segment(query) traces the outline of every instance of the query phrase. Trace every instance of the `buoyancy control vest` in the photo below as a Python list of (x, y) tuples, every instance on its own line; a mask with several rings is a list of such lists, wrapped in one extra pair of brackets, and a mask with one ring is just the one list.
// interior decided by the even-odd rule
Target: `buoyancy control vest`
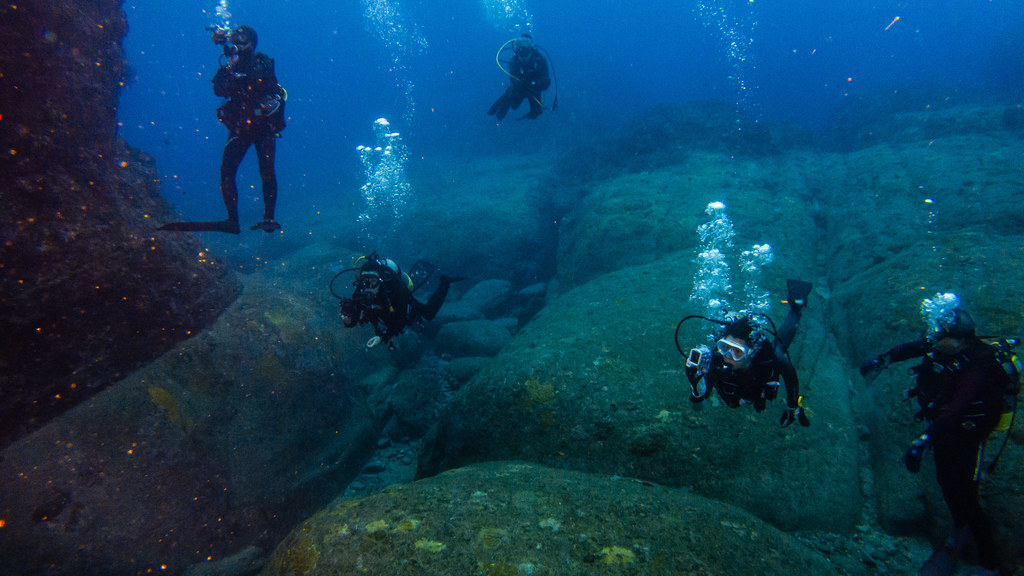
[[(947, 356), (930, 352), (924, 356), (921, 363), (909, 370), (916, 375), (916, 386), (907, 391), (907, 396), (915, 398), (920, 408), (914, 419), (933, 421), (940, 416), (943, 409), (954, 398), (956, 381), (966, 370), (988, 364), (990, 368), (986, 381), (986, 390), (975, 403), (980, 405), (987, 402), (996, 402), (1007, 396), (1016, 396), (1020, 388), (1021, 363), (1012, 350), (1016, 341), (1006, 339), (994, 341), (980, 339), (981, 344), (974, 344), (960, 354)], [(981, 417), (981, 410), (970, 410), (963, 418)]]

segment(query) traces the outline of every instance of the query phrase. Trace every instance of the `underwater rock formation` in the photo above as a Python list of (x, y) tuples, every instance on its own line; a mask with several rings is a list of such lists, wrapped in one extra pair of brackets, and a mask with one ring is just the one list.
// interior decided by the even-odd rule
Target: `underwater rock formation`
[(150, 156), (127, 147), (117, 134), (118, 96), (129, 74), (120, 43), (128, 27), (119, 0), (84, 2), (43, 0), (37, 2), (4, 4), (0, 9), (0, 71), (0, 127), (2, 184), (0, 188), (0, 331), (6, 340), (0, 356), (0, 447), (94, 394), (210, 323), (237, 296), (238, 283), (215, 262), (203, 257), (198, 244), (186, 236), (156, 235), (152, 224), (170, 211), (159, 195), (159, 179)]
[[(829, 262), (828, 282), (832, 289), (832, 321), (841, 350), (854, 366), (900, 343), (920, 338), (926, 326), (920, 314), (921, 300), (940, 291), (956, 292), (976, 321), (979, 335), (998, 337), (1024, 337), (1024, 307), (1018, 291), (1024, 282), (1024, 215), (1020, 199), (1021, 181), (1020, 160), (1024, 155), (1024, 143), (1014, 129), (990, 121), (1002, 107), (992, 106), (988, 111), (972, 106), (935, 112), (932, 116), (902, 114), (899, 119), (902, 133), (934, 135), (935, 139), (885, 142), (846, 154), (835, 191), (828, 195), (822, 221), (830, 241), (822, 244)], [(907, 370), (917, 363), (907, 362), (890, 367), (871, 384), (859, 384), (855, 407), (864, 429), (871, 429), (869, 463), (877, 490), (879, 521), (894, 534), (916, 533), (925, 528), (937, 542), (946, 536), (947, 516), (928, 456), (923, 473), (911, 476), (898, 463), (909, 441), (924, 431), (925, 425), (912, 419), (919, 406), (904, 393), (914, 382)], [(1024, 498), (1015, 483), (1024, 473), (1024, 429), (1018, 412), (1017, 424), (995, 474), (985, 474), (982, 485), (983, 502), (1004, 542), (1020, 542), (1014, 535), (1024, 530)], [(955, 119), (964, 132), (954, 135), (932, 128)], [(1005, 437), (994, 433), (985, 452), (988, 463)], [(1024, 562), (1024, 550), (1013, 551), (1017, 562)], [(907, 122), (916, 116), (920, 129)]]
[[(697, 493), (738, 505), (783, 529), (847, 530), (855, 524), (859, 511), (856, 434), (849, 406), (849, 381), (820, 320), (824, 306), (814, 296), (791, 352), (801, 374), (801, 391), (814, 414), (811, 428), (779, 428), (778, 419), (784, 400), (772, 403), (761, 415), (748, 406), (734, 410), (719, 405), (694, 409), (680, 356), (671, 342), (672, 330), (687, 306), (687, 291), (679, 291), (679, 271), (691, 268), (689, 255), (677, 254), (647, 265), (630, 267), (596, 278), (553, 301), (459, 392), (436, 429), (431, 452), (424, 457), (424, 474), (485, 459), (520, 459), (557, 467), (634, 477), (672, 486), (692, 486)], [(687, 325), (682, 342), (704, 343), (701, 325)], [(772, 316), (782, 317), (782, 306)]]
[(347, 376), (379, 368), (381, 363), (365, 358), (364, 337), (340, 331), (335, 307), (322, 308), (321, 291), (330, 275), (300, 276), (309, 283), (293, 283), (294, 271), (280, 264), (275, 273), (246, 278), (244, 292), (210, 327), (67, 413), (7, 446), (0, 461), (0, 518), (4, 523), (0, 547), (0, 574), (137, 574), (165, 570), (175, 575), (188, 565), (225, 558), (250, 545), (268, 549), (293, 526), (329, 502), (353, 479), (375, 448), (382, 424), (370, 411), (358, 390), (353, 390)]
[[(621, 474), (692, 486), (696, 491), (737, 504), (789, 530), (802, 524), (840, 533), (863, 520), (891, 534), (921, 536), (940, 542), (949, 531), (949, 518), (928, 461), (925, 473), (910, 476), (900, 463), (906, 443), (924, 430), (905, 401), (906, 367), (894, 368), (868, 386), (855, 371), (860, 361), (921, 334), (920, 301), (938, 290), (959, 292), (987, 336), (1022, 336), (1024, 312), (1014, 287), (1024, 285), (1024, 214), (1019, 205), (1019, 160), (1024, 153), (1017, 126), (1005, 121), (1007, 107), (997, 105), (986, 111), (975, 106), (895, 117), (901, 128), (893, 140), (841, 154), (793, 147), (773, 156), (753, 157), (698, 150), (680, 156), (678, 164), (590, 183), (560, 230), (558, 285), (565, 291), (464, 387), (436, 429), (436, 441), (426, 452), (422, 475), (492, 457), (525, 459), (559, 467)], [(699, 311), (687, 298), (695, 267), (692, 261), (705, 202), (724, 198), (737, 224), (737, 249), (758, 241), (772, 244), (778, 259), (766, 272), (763, 286), (777, 295), (785, 277), (820, 278), (792, 352), (812, 414), (812, 427), (797, 433), (775, 431), (772, 415), (710, 407), (694, 413), (680, 400), (686, 393), (681, 364), (665, 337), (674, 318)], [(1008, 560), (1020, 564), (1022, 552), (1013, 535), (1021, 530), (1021, 499), (1013, 484), (1023, 468), (1024, 431), (1018, 424), (996, 473), (985, 477), (982, 493)], [(744, 486), (744, 477), (779, 480), (775, 491)], [(776, 498), (791, 489), (803, 496), (782, 502)], [(957, 134), (937, 128), (950, 122), (963, 129)], [(995, 434), (988, 460), (1004, 437)]]
[(311, 572), (337, 574), (510, 575), (681, 574), (750, 575), (832, 574), (838, 571), (822, 554), (737, 508), (697, 496), (684, 489), (673, 489), (632, 479), (564, 471), (528, 463), (494, 462), (452, 470), (431, 478), (392, 488), (374, 496), (352, 501), (339, 500), (295, 529), (271, 557), (264, 572), (265, 576), (289, 576)]

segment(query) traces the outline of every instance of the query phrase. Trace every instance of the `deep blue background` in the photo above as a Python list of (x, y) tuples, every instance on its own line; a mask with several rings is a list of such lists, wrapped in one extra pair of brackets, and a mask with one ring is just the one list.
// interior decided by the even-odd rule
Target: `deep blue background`
[[(780, 0), (700, 2), (619, 0), (519, 2), (532, 16), (533, 38), (551, 54), (558, 78), (560, 109), (533, 122), (507, 122), (499, 127), (484, 112), (505, 87), (506, 79), (493, 60), (498, 47), (513, 35), (507, 21), (488, 21), (485, 1), (473, 0), (373, 2), (397, 10), (404, 24), (427, 40), (426, 48), (400, 57), (405, 70), (396, 70), (392, 56), (376, 30), (368, 30), (364, 2), (351, 0), (333, 3), (310, 0), (237, 0), (231, 4), (232, 24), (250, 24), (259, 32), (259, 49), (275, 58), (279, 80), (287, 88), (289, 124), (278, 147), (279, 220), (337, 202), (358, 202), (362, 173), (354, 147), (373, 143), (372, 122), (383, 115), (404, 135), (415, 159), (495, 152), (516, 133), (563, 134), (585, 124), (614, 127), (652, 105), (708, 99), (732, 102), (765, 121), (793, 121), (816, 131), (826, 127), (834, 110), (850, 99), (922, 85), (936, 102), (963, 94), (1021, 97), (1024, 10), (1018, 0), (920, 0), (899, 2)], [(203, 28), (212, 22), (213, 0), (125, 4), (130, 26), (125, 50), (136, 75), (123, 96), (120, 114), (124, 139), (154, 155), (163, 178), (163, 193), (191, 219), (221, 219), (224, 213), (217, 186), (220, 155), (226, 132), (214, 115), (219, 103), (210, 86), (220, 52)], [(243, 220), (256, 221), (261, 212), (255, 162), (248, 157), (240, 174)], [(410, 126), (403, 120), (408, 108), (400, 83), (412, 82), (415, 111)]]

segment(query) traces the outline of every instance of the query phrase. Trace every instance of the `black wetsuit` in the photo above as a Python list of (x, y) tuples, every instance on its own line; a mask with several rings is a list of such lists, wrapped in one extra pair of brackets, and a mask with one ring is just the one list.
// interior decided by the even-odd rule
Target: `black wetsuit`
[(502, 120), (510, 109), (518, 109), (524, 99), (529, 99), (530, 111), (522, 118), (536, 118), (541, 114), (543, 107), (541, 100), (541, 93), (551, 85), (547, 61), (536, 48), (532, 48), (525, 56), (514, 55), (509, 65), (510, 85), (503, 94), (489, 109), (488, 114), (496, 116), (498, 120)]
[(421, 320), (430, 321), (435, 317), (443, 304), (453, 279), (442, 274), (440, 284), (425, 304), (415, 299), (409, 287), (407, 275), (394, 273), (387, 275), (375, 294), (368, 294), (357, 288), (353, 294), (352, 301), (356, 304), (358, 316), (353, 319), (349, 327), (359, 324), (372, 324), (376, 335), (380, 337), (382, 342), (389, 343), (396, 336), (403, 332), (405, 328)]
[(230, 99), (218, 109), (218, 117), (229, 130), (229, 136), (224, 148), (221, 166), (221, 191), (230, 222), (238, 223), (238, 195), (236, 181), (237, 170), (249, 147), (255, 145), (262, 184), (265, 222), (274, 220), (277, 191), (277, 182), (274, 164), (278, 133), (285, 127), (283, 95), (274, 71), (274, 61), (264, 53), (242, 53), (235, 62), (221, 67), (213, 78), (214, 94)]
[(930, 423), (926, 431), (934, 453), (937, 479), (957, 530), (969, 527), (978, 549), (979, 563), (988, 570), (998, 567), (993, 534), (990, 523), (979, 501), (980, 464), (985, 440), (997, 425), (1004, 409), (1003, 395), (1009, 377), (1000, 365), (991, 346), (975, 338), (970, 338), (965, 350), (952, 356), (939, 353), (925, 340), (913, 341), (896, 346), (881, 356), (892, 363), (920, 357), (924, 357), (923, 363), (914, 369), (917, 374), (917, 386), (915, 393), (922, 408), (920, 415)]
[(687, 370), (687, 375), (694, 389), (691, 401), (700, 402), (708, 398), (716, 390), (727, 405), (734, 408), (745, 402), (751, 403), (757, 412), (763, 411), (768, 401), (776, 398), (781, 377), (786, 389), (788, 408), (798, 409), (799, 387), (798, 376), (786, 352), (794, 337), (799, 324), (800, 308), (792, 307), (777, 335), (774, 344), (762, 343), (747, 366), (737, 369), (730, 367), (717, 349), (713, 351), (712, 363), (704, 377), (706, 388), (702, 394), (697, 393), (697, 384), (700, 380), (694, 371)]

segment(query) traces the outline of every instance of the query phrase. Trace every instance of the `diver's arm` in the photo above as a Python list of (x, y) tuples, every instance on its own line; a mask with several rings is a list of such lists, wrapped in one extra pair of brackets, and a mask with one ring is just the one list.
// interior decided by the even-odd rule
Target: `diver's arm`
[(228, 66), (221, 66), (217, 71), (212, 81), (215, 95), (221, 97), (229, 98), (235, 94), (236, 78), (234, 74)]
[(713, 368), (716, 364), (720, 365), (723, 360), (715, 354), (706, 366), (687, 366), (685, 372), (691, 386), (691, 392), (690, 401), (696, 403), (701, 402), (709, 397), (712, 393), (714, 389), (714, 383), (721, 374)]
[(923, 356), (930, 351), (930, 344), (925, 340), (917, 340), (897, 345), (879, 356), (879, 358), (888, 361), (885, 363), (905, 361), (909, 359)]
[(802, 406), (802, 398), (799, 394), (799, 385), (796, 370), (786, 356), (777, 359), (781, 377), (784, 381), (786, 387), (787, 399), (787, 407), (783, 412), (780, 419), (780, 426), (787, 427), (794, 422), (798, 422), (802, 427), (806, 427), (810, 426), (810, 421)]
[(799, 382), (797, 373), (794, 367), (787, 357), (781, 356), (776, 359), (778, 369), (784, 383), (786, 389), (787, 401), (787, 407), (794, 410), (799, 407)]
[(385, 328), (381, 336), (384, 342), (388, 342), (401, 333), (410, 322), (409, 302), (412, 297), (411, 293), (406, 286), (401, 284), (396, 280), (386, 282), (385, 287), (388, 293), (383, 309), (383, 323)]
[(912, 358), (924, 356), (930, 351), (930, 344), (925, 340), (917, 340), (900, 344), (881, 354), (873, 358), (866, 360), (861, 364), (860, 371), (861, 375), (871, 380), (876, 375), (887, 367), (890, 363), (904, 361)]
[(277, 94), (279, 91), (279, 84), (276, 77), (274, 60), (265, 54), (258, 53), (254, 64), (257, 87), (256, 88), (261, 95), (266, 95)]

